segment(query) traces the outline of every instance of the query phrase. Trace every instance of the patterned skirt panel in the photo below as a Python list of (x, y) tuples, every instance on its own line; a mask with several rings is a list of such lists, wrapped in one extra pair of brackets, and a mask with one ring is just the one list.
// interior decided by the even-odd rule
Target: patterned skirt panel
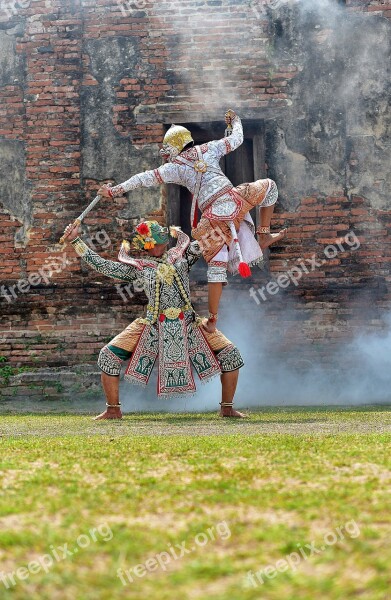
[[(129, 360), (138, 342), (143, 330), (145, 322), (140, 318), (134, 321), (129, 325), (119, 334), (112, 339), (100, 352), (98, 361), (98, 365), (102, 371), (109, 375), (115, 376), (119, 376), (122, 362)], [(211, 349), (216, 356), (220, 364), (222, 372), (232, 371), (243, 366), (243, 361), (239, 351), (221, 331), (217, 330), (212, 333), (203, 331), (205, 337)]]

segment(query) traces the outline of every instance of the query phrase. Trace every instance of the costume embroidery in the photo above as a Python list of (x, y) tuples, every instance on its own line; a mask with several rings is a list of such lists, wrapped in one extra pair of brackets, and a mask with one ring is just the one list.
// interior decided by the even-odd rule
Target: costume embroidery
[[(175, 152), (169, 154), (171, 161), (158, 169), (138, 174), (111, 190), (114, 196), (141, 186), (147, 187), (163, 183), (174, 183), (185, 186), (194, 196), (191, 211), (191, 225), (193, 229), (193, 235), (200, 243), (207, 264), (226, 244), (229, 248), (228, 271), (234, 274), (239, 272), (247, 277), (248, 265), (262, 261), (262, 252), (253, 234), (249, 235), (255, 227), (250, 214), (251, 209), (258, 206), (271, 206), (277, 201), (278, 193), (277, 187), (272, 180), (267, 179), (244, 185), (250, 190), (248, 198), (244, 198), (242, 192), (243, 186), (234, 187), (218, 165), (221, 157), (238, 148), (243, 143), (243, 130), (240, 118), (236, 115), (232, 122), (232, 132), (230, 136), (182, 151), (185, 143), (192, 139), (189, 131), (178, 126), (170, 129), (166, 135), (168, 142), (174, 145)], [(207, 246), (203, 240), (202, 233), (207, 227), (211, 228)], [(197, 226), (198, 207), (204, 215)], [(207, 280), (212, 282), (210, 269)]]
[[(126, 379), (133, 383), (146, 385), (158, 358), (158, 397), (166, 397), (178, 394), (189, 394), (195, 391), (195, 384), (191, 369), (192, 364), (200, 379), (207, 380), (221, 373), (220, 364), (210, 346), (196, 318), (190, 299), (189, 269), (202, 254), (198, 242), (190, 242), (189, 237), (179, 230), (177, 246), (168, 251), (160, 260), (150, 256), (145, 259), (134, 259), (131, 265), (129, 253), (123, 252), (123, 257), (127, 254), (127, 264), (105, 260), (88, 248), (79, 237), (73, 243), (76, 251), (91, 267), (100, 272), (116, 279), (120, 278), (125, 281), (137, 281), (141, 283), (148, 298), (147, 314), (145, 318), (136, 320), (123, 332), (117, 336), (101, 351), (98, 364), (103, 371), (110, 375), (119, 375), (124, 350), (128, 352), (131, 356), (125, 375)], [(230, 343), (222, 341), (224, 346)]]
[(232, 343), (220, 351), (217, 356), (220, 363), (222, 372), (228, 372), (233, 371), (242, 367), (244, 363), (240, 353), (236, 347)]

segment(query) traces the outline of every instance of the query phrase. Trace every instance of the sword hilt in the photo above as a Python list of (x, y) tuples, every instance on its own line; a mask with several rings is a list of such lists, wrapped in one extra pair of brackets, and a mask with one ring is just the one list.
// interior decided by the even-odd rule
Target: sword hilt
[(235, 116), (235, 112), (231, 109), (228, 109), (225, 116), (227, 117), (225, 118), (229, 117), (230, 121), (231, 122), (227, 123), (227, 127), (225, 131), (225, 137), (227, 137), (231, 135), (233, 131), (232, 120)]
[[(69, 234), (65, 235), (65, 231), (59, 242), (60, 244), (64, 244), (65, 241)], [(81, 221), (78, 217), (72, 224), (72, 228), (81, 224)]]

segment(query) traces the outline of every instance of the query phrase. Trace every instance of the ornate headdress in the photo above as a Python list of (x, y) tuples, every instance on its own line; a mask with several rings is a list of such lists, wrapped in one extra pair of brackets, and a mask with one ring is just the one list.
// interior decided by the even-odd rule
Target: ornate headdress
[(169, 237), (168, 228), (162, 226), (156, 221), (143, 221), (136, 226), (136, 227), (132, 237), (132, 244), (135, 249), (140, 250), (147, 250), (153, 248), (157, 244), (164, 244), (168, 243)]
[(195, 143), (189, 130), (184, 127), (173, 124), (167, 132), (163, 140), (163, 147), (161, 151), (162, 156), (167, 157), (171, 159), (175, 158), (184, 148), (188, 143)]
[(177, 226), (172, 226), (169, 228), (161, 226), (157, 221), (143, 221), (136, 226), (131, 238), (132, 244), (127, 240), (123, 240), (119, 253), (119, 261), (134, 266), (139, 270), (142, 270), (148, 260), (150, 265), (150, 257), (146, 258), (139, 258), (133, 257), (130, 253), (131, 245), (138, 250), (147, 250), (154, 247), (157, 244), (167, 244), (169, 237), (168, 232), (174, 238), (178, 240), (176, 246), (167, 251), (167, 255), (169, 262), (173, 263), (182, 257), (190, 243), (190, 238)]

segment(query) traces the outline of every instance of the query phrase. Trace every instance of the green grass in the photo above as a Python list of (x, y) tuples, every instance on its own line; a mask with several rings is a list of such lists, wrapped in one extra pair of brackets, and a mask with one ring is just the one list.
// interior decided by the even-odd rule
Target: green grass
[[(0, 598), (24, 600), (113, 600), (117, 599), (180, 600), (282, 600), (346, 599), (383, 600), (390, 598), (391, 520), (390, 483), (391, 411), (386, 408), (342, 410), (335, 409), (274, 409), (252, 414), (246, 423), (219, 419), (214, 415), (132, 415), (117, 423), (95, 423), (88, 416), (30, 415), (1, 417), (0, 494), (0, 571), (7, 574), (47, 555), (63, 557), (58, 547), (66, 545), (74, 554), (57, 561), (45, 572), (18, 571), (27, 578), (8, 589), (0, 582)], [(267, 578), (255, 588), (245, 580), (248, 572), (260, 571), (302, 548), (309, 556), (311, 542), (326, 548), (289, 569)], [(184, 541), (188, 554), (139, 577), (132, 571), (133, 581), (124, 586), (117, 575), (117, 569), (132, 570), (160, 553), (176, 550)], [(344, 538), (328, 545), (323, 538), (341, 527)]]

